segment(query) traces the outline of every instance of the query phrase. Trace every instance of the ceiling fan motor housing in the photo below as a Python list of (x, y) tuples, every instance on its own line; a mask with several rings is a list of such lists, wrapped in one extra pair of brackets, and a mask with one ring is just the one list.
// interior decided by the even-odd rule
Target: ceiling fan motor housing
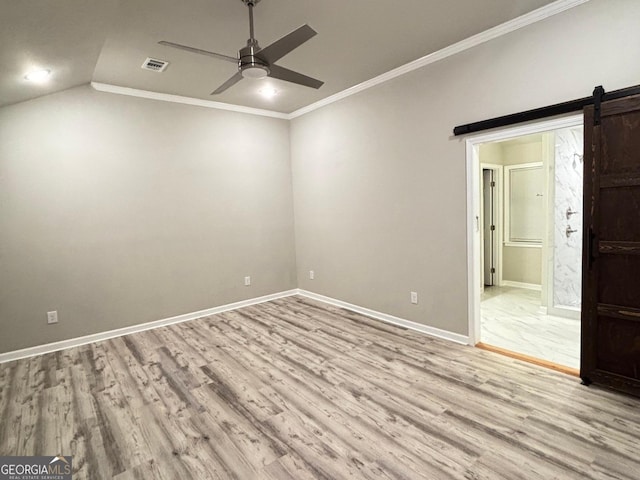
[(266, 62), (261, 59), (256, 55), (260, 50), (260, 48), (257, 41), (248, 41), (247, 46), (239, 50), (239, 55), (238, 66), (244, 78), (262, 78), (266, 76), (270, 73), (269, 66)]

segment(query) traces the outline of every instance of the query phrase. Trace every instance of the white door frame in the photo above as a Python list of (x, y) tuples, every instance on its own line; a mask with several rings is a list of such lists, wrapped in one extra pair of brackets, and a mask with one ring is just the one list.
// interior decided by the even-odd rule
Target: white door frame
[(481, 251), (481, 230), (479, 222), (481, 218), (480, 179), (480, 174), (479, 148), (480, 144), (510, 139), (516, 137), (583, 125), (583, 115), (579, 114), (556, 119), (543, 121), (480, 134), (467, 136), (465, 140), (466, 148), (467, 192), (467, 242), (468, 298), (468, 316), (469, 344), (474, 345), (480, 341), (480, 307)]

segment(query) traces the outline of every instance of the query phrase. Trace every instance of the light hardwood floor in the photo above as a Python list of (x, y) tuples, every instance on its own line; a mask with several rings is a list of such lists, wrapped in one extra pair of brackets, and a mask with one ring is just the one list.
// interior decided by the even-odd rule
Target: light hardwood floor
[(291, 297), (231, 312), (46, 355), (0, 365), (0, 455), (73, 455), (75, 479), (267, 479), (288, 480), (360, 478), (391, 479), (639, 479), (640, 401), (594, 387), (582, 387), (576, 378), (481, 350), (455, 344), (385, 324), (351, 312), (299, 297)]

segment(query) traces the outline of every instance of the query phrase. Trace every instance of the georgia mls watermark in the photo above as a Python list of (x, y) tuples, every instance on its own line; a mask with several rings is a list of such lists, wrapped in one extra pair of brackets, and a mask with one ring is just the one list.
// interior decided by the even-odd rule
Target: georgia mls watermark
[(49, 456), (19, 457), (0, 457), (0, 480), (72, 480), (72, 456), (66, 456), (58, 455), (53, 457)]

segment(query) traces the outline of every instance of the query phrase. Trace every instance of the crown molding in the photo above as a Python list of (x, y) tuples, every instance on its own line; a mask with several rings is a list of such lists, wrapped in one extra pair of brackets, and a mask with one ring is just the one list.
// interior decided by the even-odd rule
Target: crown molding
[(297, 110), (289, 114), (285, 113), (230, 104), (194, 98), (130, 88), (95, 82), (91, 82), (91, 86), (99, 91), (169, 102), (185, 104), (281, 119), (291, 120), (333, 103), (408, 73), (470, 49), (487, 42), (553, 16), (588, 2), (590, 0), (559, 0), (444, 48), (404, 65)]
[(557, 0), (557, 1), (494, 27), (456, 43), (411, 62), (326, 98), (290, 113), (289, 118), (293, 119), (388, 81), (405, 74), (434, 63), (489, 41), (563, 12), (585, 3), (590, 0)]
[(175, 103), (184, 104), (248, 114), (290, 120), (290, 115), (284, 113), (225, 103), (206, 100), (196, 98), (162, 93), (107, 84), (96, 82), (91, 82), (91, 86), (98, 91), (149, 99)]

